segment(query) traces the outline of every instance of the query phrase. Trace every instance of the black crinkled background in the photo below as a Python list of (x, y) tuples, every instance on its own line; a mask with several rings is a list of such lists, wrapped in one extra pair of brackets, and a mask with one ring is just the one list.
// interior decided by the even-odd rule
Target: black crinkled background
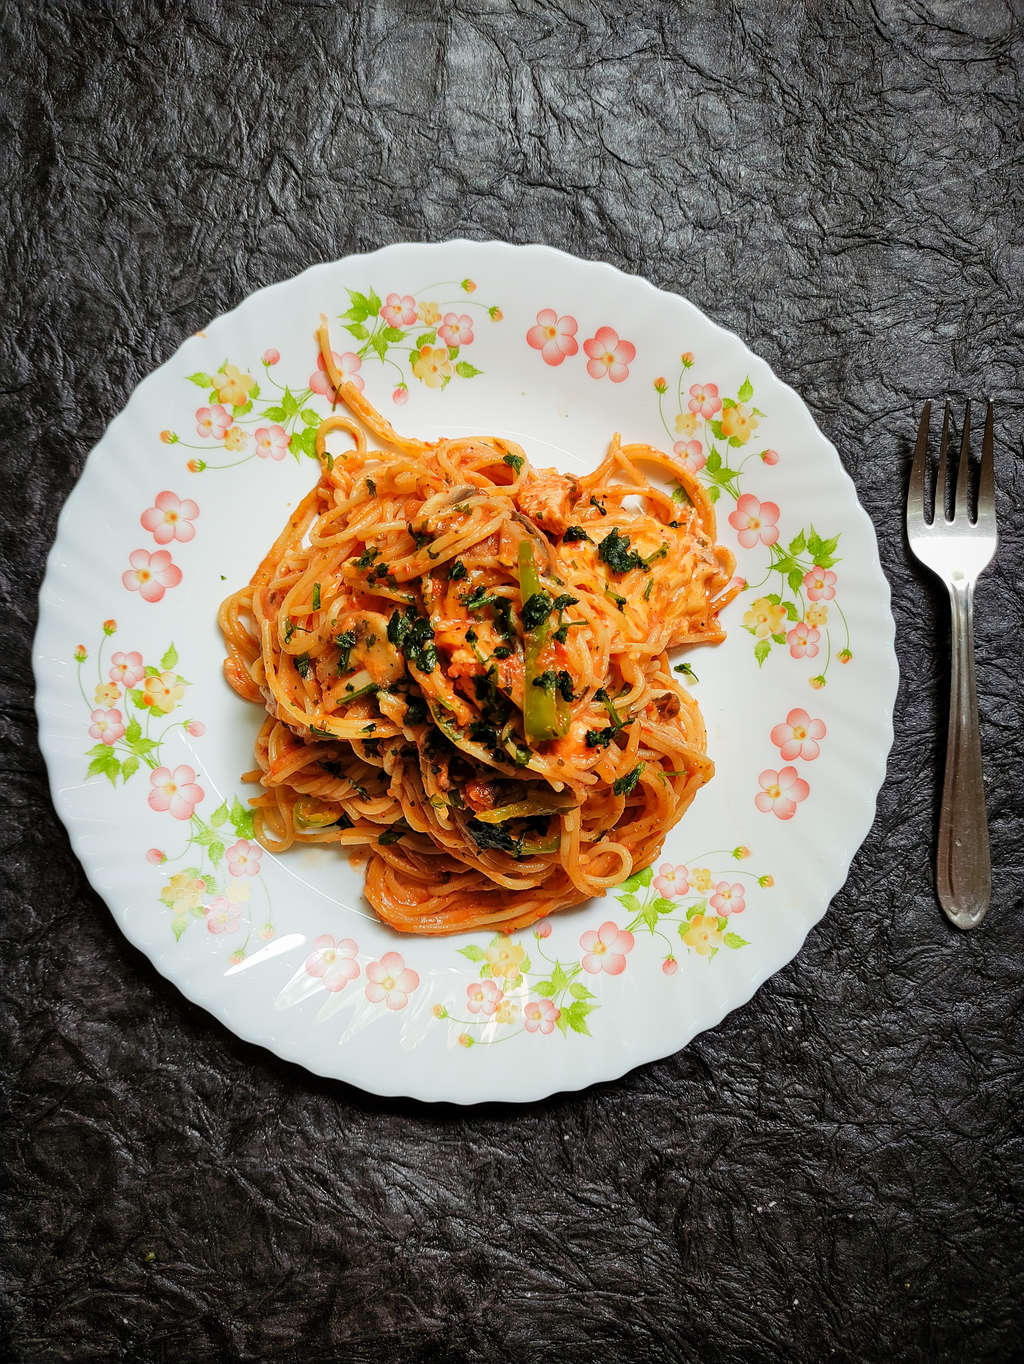
[[(15, 1360), (550, 1361), (1007, 1361), (1024, 1355), (1021, 1022), (1024, 961), (1020, 692), (1024, 494), (1022, 471), (1022, 9), (1008, 3), (562, 0), (383, 0), (373, 3), (9, 2), (0, 9), (2, 40), (0, 430), (4, 461), (2, 690), (7, 1215), (3, 1235), (4, 1357)], [(840, 452), (876, 525), (893, 591), (901, 669), (896, 742), (875, 825), (834, 905), (796, 960), (710, 1035), (621, 1081), (520, 1109), (460, 1110), (381, 1101), (314, 1078), (237, 1039), (178, 994), (119, 935), (56, 824), (36, 741), (29, 653), (41, 574), (60, 508), (93, 445), (142, 377), (213, 316), (312, 263), (394, 241), (455, 235), (544, 242), (643, 274), (737, 331), (797, 389)], [(986, 927), (963, 936), (944, 923), (930, 889), (947, 681), (948, 624), (942, 592), (909, 562), (901, 532), (901, 492), (922, 399), (949, 391), (997, 397), (1002, 549), (978, 596), (979, 672), (996, 894)]]

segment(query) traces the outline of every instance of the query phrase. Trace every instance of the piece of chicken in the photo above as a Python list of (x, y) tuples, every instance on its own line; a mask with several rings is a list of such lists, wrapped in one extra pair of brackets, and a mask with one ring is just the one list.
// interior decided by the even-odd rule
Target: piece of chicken
[(562, 536), (571, 522), (572, 507), (580, 494), (577, 480), (571, 476), (564, 475), (552, 468), (531, 471), (516, 495), (516, 504), (521, 512), (551, 535)]

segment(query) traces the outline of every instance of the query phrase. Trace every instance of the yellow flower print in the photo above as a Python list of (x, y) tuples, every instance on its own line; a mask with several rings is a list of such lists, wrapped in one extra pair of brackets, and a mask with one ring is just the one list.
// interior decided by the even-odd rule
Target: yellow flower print
[(785, 608), (771, 602), (766, 596), (756, 600), (745, 613), (742, 619), (743, 625), (754, 632), (757, 638), (762, 639), (779, 632), (786, 618)]
[(226, 432), (224, 438), (224, 445), (227, 450), (237, 452), (244, 449), (248, 441), (248, 437), (245, 431), (239, 427), (233, 425)]
[(242, 406), (247, 400), (249, 392), (254, 386), (254, 381), (251, 375), (242, 373), (234, 364), (226, 364), (222, 372), (215, 381), (219, 401), (234, 406)]
[(498, 1024), (510, 1024), (516, 1021), (518, 1014), (518, 1006), (516, 1002), (505, 997), (498, 1006), (493, 1017)]
[(675, 419), (675, 429), (677, 433), (685, 436), (689, 436), (693, 434), (696, 428), (697, 420), (696, 414), (692, 412), (679, 413)]
[(179, 914), (192, 910), (198, 906), (206, 889), (204, 881), (185, 872), (179, 872), (170, 878), (164, 887), (159, 897), (160, 901)]
[(805, 618), (808, 624), (816, 628), (826, 625), (828, 617), (828, 609), (826, 605), (822, 603), (814, 603), (807, 609)]
[(707, 918), (701, 914), (697, 914), (693, 919), (683, 936), (683, 942), (702, 956), (708, 956), (723, 945), (723, 936), (716, 926), (714, 920)]
[(525, 956), (525, 951), (522, 946), (502, 936), (496, 936), (484, 951), (484, 955), (491, 968), (492, 976), (500, 978), (511, 978), (520, 974), (521, 964)]
[(183, 684), (178, 680), (176, 674), (168, 671), (155, 676), (148, 677), (144, 682), (143, 704), (150, 707), (159, 714), (169, 714), (177, 703), (183, 698), (185, 689)]
[(710, 890), (712, 885), (712, 878), (709, 868), (695, 868), (691, 874), (691, 881), (696, 890), (702, 892)]
[(428, 326), (434, 326), (440, 319), (440, 310), (439, 305), (435, 302), (425, 302), (420, 304), (417, 310), (417, 314), (420, 320)]
[(734, 438), (741, 444), (745, 444), (759, 424), (757, 416), (753, 414), (745, 404), (738, 404), (731, 407), (724, 408), (722, 415), (721, 423), (723, 436), (727, 438)]
[(96, 707), (109, 708), (116, 706), (120, 693), (120, 689), (116, 683), (105, 683), (97, 685), (94, 693)]
[(452, 377), (452, 369), (447, 348), (424, 346), (412, 364), (413, 374), (428, 387), (439, 388)]

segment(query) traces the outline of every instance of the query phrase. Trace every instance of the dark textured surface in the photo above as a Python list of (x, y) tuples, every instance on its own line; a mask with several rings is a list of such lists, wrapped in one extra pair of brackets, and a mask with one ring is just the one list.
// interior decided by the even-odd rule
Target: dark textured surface
[[(2, 7), (0, 439), (3, 449), (3, 728), (8, 1212), (4, 1240), (6, 1357), (18, 1360), (567, 1360), (1008, 1361), (1024, 1354), (1020, 1017), (1024, 960), (1021, 771), (1022, 385), (1021, 10), (1008, 3), (620, 3), (385, 0), (383, 4), (8, 3)], [(520, 1110), (449, 1111), (375, 1100), (314, 1078), (236, 1040), (180, 996), (119, 936), (56, 825), (36, 744), (29, 653), (38, 585), (59, 509), (92, 446), (139, 379), (215, 313), (316, 261), (402, 239), (461, 235), (541, 241), (638, 271), (736, 329), (800, 391), (841, 454), (877, 527), (895, 598), (901, 668), (896, 744), (877, 822), (831, 912), (796, 961), (710, 1036), (618, 1083)], [(996, 900), (984, 930), (963, 937), (944, 924), (930, 890), (948, 648), (945, 603), (903, 549), (899, 493), (920, 400), (949, 389), (999, 397), (1001, 554), (980, 592), (978, 629)]]

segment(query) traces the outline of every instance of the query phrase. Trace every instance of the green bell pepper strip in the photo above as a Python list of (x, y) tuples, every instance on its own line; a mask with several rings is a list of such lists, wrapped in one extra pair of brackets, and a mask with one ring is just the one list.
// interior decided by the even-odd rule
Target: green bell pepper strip
[[(568, 705), (561, 696), (546, 688), (532, 685), (543, 670), (538, 666), (551, 629), (551, 612), (547, 613), (543, 621), (531, 630), (524, 622), (524, 695), (523, 710), (525, 735), (529, 742), (544, 742), (563, 737), (568, 731), (571, 717)], [(524, 609), (531, 598), (543, 592), (537, 567), (532, 542), (525, 538), (518, 545), (518, 565), (521, 600)]]

